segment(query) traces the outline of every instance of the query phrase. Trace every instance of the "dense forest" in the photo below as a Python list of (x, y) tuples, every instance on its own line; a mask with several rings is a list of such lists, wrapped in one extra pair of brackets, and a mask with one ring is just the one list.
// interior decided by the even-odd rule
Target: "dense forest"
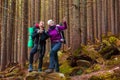
[[(108, 77), (104, 76), (106, 79), (101, 78), (93, 76), (90, 80), (118, 80), (120, 79), (120, 70), (115, 70), (120, 68), (117, 66), (120, 65), (120, 26), (119, 28), (120, 22), (120, 0), (0, 0), (0, 68), (1, 74), (0, 72), (0, 78), (3, 80), (10, 80), (6, 79), (2, 76), (1, 75), (5, 75), (5, 73), (6, 69), (10, 68), (9, 73), (13, 71), (16, 67), (16, 66), (23, 70), (21, 73), (22, 75), (22, 72), (26, 71), (25, 74), (27, 73), (27, 69), (28, 65), (29, 55), (31, 48), (27, 48), (28, 40), (28, 28), (32, 26), (36, 23), (38, 23), (42, 20), (45, 24), (45, 29), (48, 30), (48, 28), (47, 21), (50, 19), (54, 20), (56, 24), (60, 24), (65, 16), (67, 24), (68, 28), (64, 31), (66, 40), (66, 44), (63, 44), (61, 49), (59, 52), (62, 57), (60, 62), (61, 61), (63, 57), (64, 61), (68, 61), (69, 63), (68, 62), (69, 67), (67, 67), (65, 62), (61, 62), (61, 74), (62, 73), (68, 76), (77, 76), (70, 79), (76, 80), (89, 80), (86, 78), (87, 79), (83, 79), (80, 77), (75, 75), (79, 75), (84, 74), (83, 77), (87, 72), (89, 73), (103, 69), (106, 70), (110, 69), (112, 71), (119, 71), (113, 75), (114, 74), (111, 75), (106, 71), (108, 73)], [(50, 50), (50, 40), (48, 39), (47, 41), (45, 63), (47, 65), (48, 58), (48, 54)], [(49, 76), (54, 76), (57, 74), (50, 74), (45, 80), (57, 80), (57, 77), (56, 79), (52, 78), (49, 79)], [(40, 78), (38, 79), (24, 79), (26, 80), (41, 80)], [(79, 66), (84, 65), (88, 67), (86, 68), (82, 68)], [(68, 68), (64, 68), (69, 71), (65, 71), (64, 72), (63, 66)], [(83, 62), (79, 59), (83, 59), (87, 61), (87, 62), (83, 61)], [(107, 68), (107, 69), (103, 68), (106, 64)], [(99, 74), (99, 72), (94, 74), (95, 75)], [(16, 79), (10, 79), (12, 80), (18, 80)], [(36, 56), (35, 55), (37, 61), (37, 54)], [(111, 63), (113, 61), (115, 64)], [(64, 79), (59, 79), (62, 80), (66, 80)], [(115, 59), (117, 62), (114, 61)], [(19, 76), (21, 75), (16, 75)]]

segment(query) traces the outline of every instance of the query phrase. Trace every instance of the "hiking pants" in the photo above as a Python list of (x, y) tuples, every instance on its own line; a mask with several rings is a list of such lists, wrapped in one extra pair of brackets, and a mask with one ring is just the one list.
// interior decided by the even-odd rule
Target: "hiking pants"
[(40, 42), (40, 46), (39, 59), (39, 63), (38, 68), (42, 70), (43, 58), (45, 54), (46, 48), (46, 43), (47, 42), (44, 41)]
[(29, 58), (30, 62), (29, 60), (30, 64), (34, 64), (33, 63), (34, 54), (37, 53), (38, 45), (39, 44), (34, 44), (34, 45), (30, 53), (30, 60)]
[[(38, 68), (41, 69), (42, 69), (43, 60), (44, 54), (45, 54), (46, 42), (42, 42), (44, 43), (40, 43), (40, 47), (39, 56), (39, 61)], [(30, 64), (34, 64), (33, 63), (34, 54), (36, 54), (38, 50), (38, 46), (39, 45), (35, 44), (30, 53), (30, 62), (29, 60)]]

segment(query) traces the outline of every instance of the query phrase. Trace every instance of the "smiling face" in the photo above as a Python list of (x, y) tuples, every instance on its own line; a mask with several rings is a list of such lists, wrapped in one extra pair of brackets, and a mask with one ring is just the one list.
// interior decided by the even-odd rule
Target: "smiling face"
[(55, 25), (54, 21), (51, 21), (49, 25), (50, 26), (54, 26)]
[(44, 28), (44, 22), (42, 21), (40, 21), (39, 26), (40, 29), (41, 27)]
[(48, 25), (50, 26), (54, 26), (55, 24), (56, 23), (52, 20), (48, 20)]

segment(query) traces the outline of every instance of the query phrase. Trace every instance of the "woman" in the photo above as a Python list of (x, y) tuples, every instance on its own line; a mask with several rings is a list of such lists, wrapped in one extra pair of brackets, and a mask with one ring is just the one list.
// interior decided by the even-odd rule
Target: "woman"
[(55, 21), (49, 20), (48, 21), (49, 29), (48, 30), (48, 34), (50, 38), (51, 42), (51, 46), (50, 57), (50, 61), (49, 68), (46, 70), (45, 71), (46, 73), (50, 73), (54, 71), (54, 68), (56, 72), (59, 72), (59, 66), (58, 55), (57, 54), (58, 50), (60, 50), (62, 42), (62, 37), (59, 31), (67, 29), (67, 25), (65, 19), (63, 22), (64, 25), (62, 26), (56, 26), (54, 22)]

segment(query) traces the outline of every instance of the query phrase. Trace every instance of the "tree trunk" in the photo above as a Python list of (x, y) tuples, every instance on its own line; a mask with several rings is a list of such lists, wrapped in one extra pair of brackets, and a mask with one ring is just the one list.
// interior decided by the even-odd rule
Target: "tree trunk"
[(22, 14), (21, 16), (22, 13), (21, 4), (23, 2), (19, 1), (18, 2), (18, 8), (19, 6), (18, 11), (18, 18), (21, 20), (18, 20), (18, 24), (19, 22), (18, 27), (18, 39), (17, 43), (18, 47), (17, 46), (18, 50), (18, 53), (17, 51), (18, 55), (18, 62), (21, 63), (21, 36), (22, 32), (21, 28), (22, 24), (21, 26), (22, 22), (22, 19), (21, 21), (22, 17), (21, 18)]
[(41, 19), (41, 0), (38, 0), (38, 21), (42, 20)]
[(88, 40), (91, 42), (89, 43), (94, 43), (95, 42), (94, 37), (94, 31), (93, 18), (93, 0), (86, 0), (88, 1), (87, 12), (87, 24), (88, 36)]
[(32, 26), (35, 22), (35, 0), (31, 0), (31, 24)]
[(111, 2), (110, 6), (111, 8), (110, 7), (111, 11), (111, 30), (113, 35), (115, 35), (115, 1), (114, 0), (110, 0)]
[(119, 4), (118, 0), (115, 0), (115, 5), (114, 3), (115, 7), (114, 10), (115, 8), (115, 35), (118, 35), (119, 31), (118, 33), (119, 21), (119, 16), (118, 18), (119, 10)]
[(97, 0), (94, 0), (93, 9), (93, 15), (94, 27), (94, 33), (95, 39), (98, 39), (98, 29), (97, 25), (98, 27), (97, 16)]
[(22, 61), (21, 59), (22, 62), (22, 65), (21, 65), (23, 69), (25, 65), (27, 58), (26, 60), (27, 54), (27, 41), (28, 37), (27, 39), (27, 34), (28, 20), (28, 10), (27, 12), (28, 8), (28, 0), (25, 0), (23, 4), (23, 16), (24, 16), (23, 20), (22, 33), (22, 45), (21, 43), (22, 48), (21, 51), (22, 49), (21, 54), (22, 59), (21, 57)]
[(109, 0), (107, 0), (108, 4), (108, 15), (107, 13), (108, 17), (108, 29), (109, 35), (110, 35), (112, 31), (111, 30), (111, 1)]
[(68, 47), (70, 47), (70, 33), (71, 35), (70, 30), (70, 14), (69, 16), (70, 12), (69, 10), (70, 4), (69, 0), (67, 0), (67, 7), (66, 5), (67, 9), (66, 11), (67, 17), (67, 27), (68, 25), (67, 32), (67, 38), (66, 42)]
[(72, 49), (75, 50), (80, 47), (80, 24), (79, 26), (80, 20), (80, 1), (78, 0), (74, 0), (73, 4), (74, 2), (74, 5), (73, 14), (74, 12), (73, 17), (73, 22), (74, 24), (72, 30), (73, 28), (73, 36), (72, 34), (73, 40), (73, 44)]
[[(8, 22), (9, 22), (7, 28), (7, 60), (8, 58), (7, 63), (10, 64), (11, 62), (14, 63), (14, 54), (13, 49), (14, 51), (14, 47), (13, 44), (14, 46), (13, 40), (14, 42), (14, 27), (13, 29), (15, 22), (15, 12), (14, 14), (15, 10), (15, 7), (16, 9), (15, 4), (16, 4), (14, 0), (12, 0), (11, 2), (10, 9), (10, 10), (12, 13), (13, 14), (9, 13), (9, 17)], [(12, 35), (12, 36), (11, 37), (11, 35)]]
[[(81, 7), (81, 43), (84, 45), (88, 44), (87, 43), (87, 17), (86, 14), (87, 16), (86, 10), (87, 12), (86, 5), (87, 4), (86, 0), (81, 0), (81, 4), (82, 2)], [(78, 34), (78, 33), (77, 32), (77, 34)], [(79, 38), (79, 40), (80, 40), (80, 39)]]
[[(0, 13), (1, 11), (0, 18), (0, 57), (1, 55), (1, 30), (2, 24), (3, 12), (3, 8), (0, 8)], [(3, 0), (0, 0), (0, 6), (3, 6)], [(1, 56), (0, 58), (0, 67), (1, 65)]]
[[(3, 20), (1, 28), (1, 42), (2, 40), (1, 47), (1, 71), (5, 70), (6, 64), (7, 63), (6, 60), (7, 60), (6, 55), (7, 54), (6, 49), (6, 41), (7, 43), (6, 38), (6, 34), (7, 28), (6, 30), (7, 26), (7, 23), (6, 25), (7, 21), (7, 9), (4, 9), (3, 16), (4, 16), (2, 20)], [(4, 0), (4, 7), (7, 8), (8, 8), (8, 1), (6, 0)]]
[(101, 42), (102, 40), (102, 24), (101, 26), (102, 22), (102, 18), (101, 20), (102, 15), (102, 11), (101, 13), (102, 9), (101, 0), (97, 0), (97, 13), (98, 11), (97, 15), (98, 27), (98, 38)]
[(109, 35), (108, 34), (108, 4), (107, 0), (102, 1), (103, 3), (102, 2), (103, 6), (102, 11), (103, 9), (102, 14), (102, 21), (103, 27), (101, 27), (105, 29), (103, 29), (104, 31), (105, 36)]
[(18, 50), (18, 44), (17, 43), (18, 39), (17, 35), (18, 37), (18, 23), (19, 25), (18, 21), (19, 20), (18, 17), (19, 12), (18, 14), (19, 10), (18, 1), (14, 2), (16, 3), (15, 7), (16, 6), (15, 13), (14, 17), (15, 15), (15, 19), (14, 23), (15, 21), (14, 27), (15, 31), (14, 29), (15, 33), (14, 31), (14, 38), (15, 36), (14, 41), (14, 59), (15, 63), (18, 63), (18, 59), (17, 61), (18, 57), (18, 52), (17, 54)]
[[(120, 26), (120, 0), (119, 0), (118, 4), (119, 2), (119, 12), (118, 16), (119, 18), (119, 22), (118, 22)], [(120, 36), (120, 27), (118, 27), (118, 33), (119, 31), (118, 35)]]
[(56, 17), (55, 18), (57, 25), (59, 22), (59, 0), (55, 0), (55, 9), (56, 7), (55, 12), (56, 12), (55, 15)]

